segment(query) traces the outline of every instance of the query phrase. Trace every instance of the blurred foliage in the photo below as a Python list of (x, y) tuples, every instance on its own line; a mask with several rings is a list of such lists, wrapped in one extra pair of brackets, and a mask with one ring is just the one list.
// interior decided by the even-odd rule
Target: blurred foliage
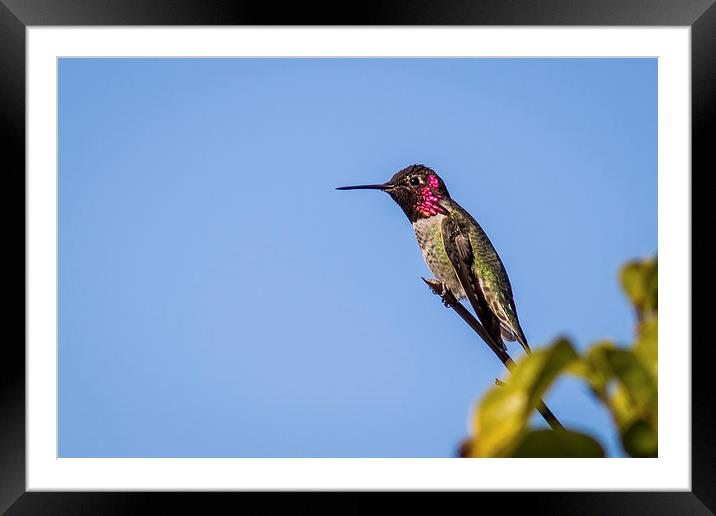
[(594, 438), (579, 432), (568, 430), (533, 429), (529, 424), (533, 411), (553, 383), (562, 375), (568, 374), (583, 380), (594, 394), (609, 411), (626, 453), (633, 457), (656, 457), (658, 449), (658, 351), (658, 264), (656, 259), (628, 262), (621, 270), (620, 277), (622, 288), (634, 308), (637, 319), (635, 342), (623, 348), (610, 341), (598, 341), (580, 355), (568, 339), (560, 337), (551, 344), (523, 357), (517, 362), (508, 379), (499, 382), (484, 395), (473, 419), (474, 433), (461, 446), (461, 455), (469, 457), (605, 457), (604, 449)]
[(632, 261), (623, 266), (621, 272), (620, 277), (622, 286), (637, 312), (639, 319), (656, 317), (658, 300), (658, 267), (657, 258), (650, 260)]

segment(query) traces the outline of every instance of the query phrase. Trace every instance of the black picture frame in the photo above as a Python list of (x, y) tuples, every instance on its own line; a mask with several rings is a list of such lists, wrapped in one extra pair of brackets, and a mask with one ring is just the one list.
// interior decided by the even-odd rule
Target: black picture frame
[[(715, 170), (712, 139), (716, 115), (716, 0), (544, 0), (436, 1), (417, 0), (320, 4), (292, 3), (280, 7), (268, 2), (201, 0), (0, 0), (0, 108), (5, 178), (15, 179), (17, 187), (6, 186), (6, 202), (15, 195), (25, 197), (25, 29), (29, 26), (138, 25), (534, 25), (691, 26), (692, 74), (692, 170), (704, 175)], [(207, 513), (213, 503), (236, 503), (236, 496), (251, 497), (263, 505), (263, 512), (272, 511), (266, 495), (233, 493), (53, 493), (25, 492), (25, 339), (11, 338), (6, 331), (0, 381), (0, 511), (10, 515), (31, 514), (117, 514), (167, 512), (167, 505), (176, 497), (184, 510)], [(501, 509), (520, 508), (533, 514), (716, 514), (716, 429), (707, 353), (711, 342), (694, 340), (692, 351), (692, 492), (464, 493), (457, 498), (480, 497), (469, 503), (496, 502)], [(332, 511), (355, 512), (362, 507), (373, 508), (377, 494), (345, 497)], [(317, 506), (302, 493), (279, 496), (277, 501), (290, 503), (293, 510), (315, 511)], [(428, 502), (420, 496), (421, 507), (445, 511), (445, 498)], [(23, 268), (25, 260), (23, 227)]]

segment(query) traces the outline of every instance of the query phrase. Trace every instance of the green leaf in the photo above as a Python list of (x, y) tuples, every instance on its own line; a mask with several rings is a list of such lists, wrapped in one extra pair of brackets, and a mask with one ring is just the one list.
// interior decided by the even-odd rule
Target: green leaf
[(608, 407), (612, 414), (616, 423), (618, 424), (620, 428), (632, 421), (638, 416), (638, 412), (634, 408), (629, 396), (623, 385), (618, 384), (607, 402)]
[(638, 413), (651, 413), (655, 416), (657, 397), (657, 387), (650, 374), (644, 365), (631, 350), (615, 348), (605, 351), (605, 357), (612, 371), (623, 387), (625, 392), (634, 408)]
[(634, 351), (651, 375), (655, 382), (658, 376), (658, 320), (654, 319), (640, 323), (639, 330), (639, 335), (637, 340), (634, 345)]
[(569, 431), (541, 430), (534, 430), (526, 433), (511, 455), (512, 457), (533, 458), (542, 457), (565, 458), (601, 458), (605, 456), (602, 446), (592, 437), (577, 432)]
[(491, 457), (508, 455), (525, 429), (532, 410), (536, 407), (543, 395), (560, 372), (577, 357), (570, 342), (565, 339), (560, 339), (551, 346), (537, 350), (521, 359), (513, 370), (509, 379), (501, 385), (493, 387), (484, 396), (476, 415), (475, 426), (477, 433), (470, 452), (472, 456)]
[[(617, 347), (609, 342), (600, 342), (590, 348), (583, 359), (570, 367), (570, 372), (584, 377), (598, 396), (607, 403), (615, 418), (621, 424), (628, 422), (637, 417), (647, 416), (655, 419), (656, 413), (657, 394), (656, 362), (650, 370), (648, 362), (643, 361), (636, 351)], [(644, 342), (642, 353), (655, 354), (655, 350), (650, 348), (656, 344)], [(611, 390), (610, 385), (615, 379), (619, 385)]]
[(658, 435), (657, 431), (652, 424), (647, 421), (642, 419), (638, 419), (627, 425), (622, 430), (622, 442), (625, 450), (631, 457), (657, 457), (658, 453)]
[(658, 304), (658, 263), (656, 259), (651, 260), (633, 261), (628, 263), (622, 268), (620, 276), (623, 289), (636, 309), (640, 319), (649, 317), (657, 312)]
[[(592, 346), (582, 359), (570, 365), (570, 372), (585, 378), (599, 398), (606, 404), (619, 428), (624, 448), (636, 456), (648, 456), (656, 450), (658, 407), (658, 400), (656, 348), (657, 320), (643, 321), (640, 327), (640, 338), (633, 350), (617, 347), (609, 342), (601, 342)], [(653, 440), (640, 426), (632, 427), (637, 421), (642, 421), (649, 426), (653, 434)]]
[(605, 356), (606, 351), (610, 349), (615, 349), (615, 344), (610, 341), (601, 341), (591, 346), (584, 356), (579, 360), (572, 363), (567, 371), (572, 374), (583, 378), (588, 381), (591, 387), (598, 395), (602, 397), (606, 396), (606, 392), (607, 384), (614, 375)]

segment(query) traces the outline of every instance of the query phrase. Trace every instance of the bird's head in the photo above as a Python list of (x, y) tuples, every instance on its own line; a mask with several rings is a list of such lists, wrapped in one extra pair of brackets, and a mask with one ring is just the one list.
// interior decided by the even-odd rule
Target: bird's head
[(363, 185), (341, 187), (337, 190), (370, 189), (386, 191), (402, 209), (412, 223), (422, 218), (427, 218), (446, 212), (445, 208), (440, 203), (441, 199), (449, 198), (449, 194), (444, 183), (434, 170), (420, 164), (415, 164), (398, 171), (390, 180), (382, 184)]

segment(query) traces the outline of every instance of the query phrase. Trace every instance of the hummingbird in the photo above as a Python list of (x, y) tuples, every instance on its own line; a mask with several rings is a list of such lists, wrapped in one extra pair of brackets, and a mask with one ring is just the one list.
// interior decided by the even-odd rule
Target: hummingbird
[(497, 252), (485, 232), (472, 216), (451, 197), (444, 182), (434, 170), (421, 164), (415, 164), (398, 171), (387, 183), (338, 187), (338, 190), (370, 189), (385, 191), (401, 208), (411, 223), (424, 259), (432, 273), (458, 300), (467, 299), (487, 332), (497, 345), (506, 350), (505, 341), (518, 341), (528, 354), (530, 348), (520, 325), (507, 272)]

